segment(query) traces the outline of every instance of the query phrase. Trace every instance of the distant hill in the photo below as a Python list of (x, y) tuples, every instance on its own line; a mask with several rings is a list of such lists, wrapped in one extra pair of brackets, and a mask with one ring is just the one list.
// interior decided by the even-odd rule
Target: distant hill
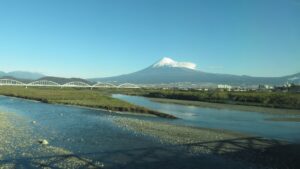
[(0, 79), (8, 79), (15, 80), (25, 83), (29, 83), (33, 81), (35, 80), (23, 79), (17, 78), (10, 76), (3, 76), (1, 77), (0, 75)]
[(0, 71), (0, 77), (2, 77), (6, 75), (6, 73), (2, 71)]
[(244, 76), (225, 74), (221, 74), (204, 72), (199, 70), (195, 69), (196, 65), (192, 63), (184, 62), (177, 62), (169, 58), (163, 58), (163, 59), (147, 68), (140, 71), (128, 74), (118, 76), (102, 78), (95, 78), (90, 80), (101, 82), (108, 82), (127, 83), (150, 84), (170, 83), (187, 82), (195, 83), (212, 84), (226, 84), (244, 86), (263, 84), (277, 85), (281, 85), (288, 82), (300, 83), (300, 73), (292, 75), (279, 77), (260, 77)]
[(43, 77), (37, 80), (46, 80), (55, 82), (59, 84), (63, 84), (76, 81), (81, 82), (83, 82), (91, 85), (94, 84), (94, 83), (88, 80), (83, 79), (79, 78), (65, 78), (59, 77), (45, 76), (47, 77)]
[(31, 72), (23, 71), (19, 71), (7, 72), (7, 73), (0, 71), (0, 77), (3, 78), (4, 76), (11, 77), (18, 79), (24, 79), (35, 80), (43, 77), (46, 76), (40, 73)]

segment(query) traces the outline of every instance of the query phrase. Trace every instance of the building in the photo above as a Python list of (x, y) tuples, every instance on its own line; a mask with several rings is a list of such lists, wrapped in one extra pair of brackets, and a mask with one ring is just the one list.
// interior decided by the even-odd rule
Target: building
[(232, 87), (231, 85), (223, 84), (218, 84), (217, 87), (219, 89), (230, 91), (231, 91)]
[(275, 89), (274, 88), (274, 86), (268, 85), (261, 85), (261, 83), (258, 87), (258, 90), (267, 91)]

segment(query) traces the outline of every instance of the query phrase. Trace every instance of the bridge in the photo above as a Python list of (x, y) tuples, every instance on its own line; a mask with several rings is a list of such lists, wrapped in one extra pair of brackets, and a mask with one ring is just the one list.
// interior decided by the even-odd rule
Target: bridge
[(29, 83), (25, 83), (17, 80), (11, 79), (0, 79), (0, 86), (23, 86), (27, 88), (28, 87), (58, 87), (62, 88), (66, 87), (79, 88), (92, 88), (90, 89), (97, 88), (141, 88), (138, 85), (130, 83), (126, 83), (118, 85), (116, 85), (109, 83), (99, 82), (95, 84), (91, 85), (87, 83), (79, 81), (74, 81), (63, 84), (60, 84), (52, 81), (46, 80), (42, 80), (34, 81)]

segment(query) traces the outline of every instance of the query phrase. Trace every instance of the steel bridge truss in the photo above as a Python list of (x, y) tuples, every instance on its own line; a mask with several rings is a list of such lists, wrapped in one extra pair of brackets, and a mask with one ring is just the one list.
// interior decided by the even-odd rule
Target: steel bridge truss
[(126, 83), (118, 85), (116, 85), (109, 83), (105, 83), (99, 82), (93, 85), (91, 85), (87, 83), (79, 81), (74, 81), (63, 84), (60, 84), (52, 81), (44, 80), (40, 80), (28, 83), (25, 83), (17, 80), (11, 79), (0, 79), (0, 86), (24, 86), (28, 87), (32, 86), (41, 87), (62, 87), (60, 88), (67, 87), (86, 88), (140, 88), (138, 85), (130, 83)]

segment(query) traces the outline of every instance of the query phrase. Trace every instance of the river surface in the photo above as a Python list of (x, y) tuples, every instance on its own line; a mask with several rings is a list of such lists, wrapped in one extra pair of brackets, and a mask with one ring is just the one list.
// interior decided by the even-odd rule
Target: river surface
[[(140, 169), (155, 168), (198, 168), (201, 164), (202, 168), (218, 168), (223, 165), (223, 168), (245, 168), (252, 167), (247, 164), (219, 157), (220, 156), (206, 154), (200, 155), (191, 155), (183, 149), (179, 147), (161, 143), (158, 139), (128, 130), (115, 124), (113, 119), (117, 117), (121, 118), (128, 115), (113, 115), (105, 111), (88, 109), (69, 106), (48, 104), (10, 97), (0, 96), (0, 111), (10, 113), (10, 112), (22, 117), (26, 123), (33, 126), (34, 133), (49, 141), (49, 146), (54, 146), (63, 148), (74, 153), (77, 158), (86, 158), (103, 163), (106, 168)], [(36, 159), (23, 159), (24, 151), (21, 146), (11, 157), (0, 153), (0, 169), (2, 164), (10, 163), (18, 163), (19, 168), (34, 168), (30, 163)], [(199, 108), (189, 108), (184, 112), (195, 112), (190, 110)], [(54, 165), (56, 161), (50, 161), (49, 166)], [(40, 157), (38, 158), (47, 160), (48, 157)], [(150, 121), (156, 118), (149, 117)], [(139, 98), (133, 97), (132, 99), (136, 100)], [(36, 121), (36, 124), (32, 124), (32, 121)], [(165, 105), (172, 107), (175, 105)], [(142, 98), (142, 101), (148, 101)], [(17, 142), (23, 140), (14, 140)], [(123, 96), (123, 99), (127, 97)], [(59, 162), (64, 159), (60, 159)]]
[(180, 119), (167, 122), (183, 125), (219, 129), (223, 129), (260, 136), (273, 139), (285, 140), (291, 142), (300, 143), (300, 122), (276, 121), (272, 121), (268, 119), (275, 118), (281, 118), (300, 117), (300, 114), (296, 115), (286, 114), (288, 115), (280, 114), (264, 113), (244, 111), (233, 110), (227, 109), (205, 108), (196, 106), (176, 105), (177, 104), (162, 103), (151, 101), (149, 98), (137, 96), (131, 96), (118, 94), (114, 94), (113, 97), (138, 105), (146, 107), (155, 110), (174, 115)]

